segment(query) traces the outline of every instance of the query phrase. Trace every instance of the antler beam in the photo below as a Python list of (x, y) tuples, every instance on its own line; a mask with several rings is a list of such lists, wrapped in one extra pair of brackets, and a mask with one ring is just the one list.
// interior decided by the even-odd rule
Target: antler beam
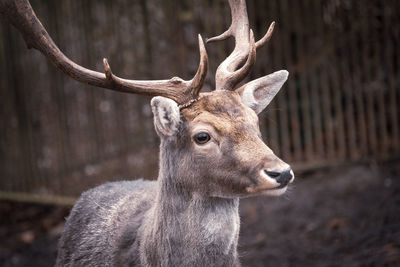
[[(254, 36), (252, 30), (250, 30), (245, 0), (229, 0), (232, 20), (230, 27), (225, 32), (218, 36), (208, 39), (207, 43), (224, 40), (230, 37), (234, 37), (235, 41), (235, 47), (233, 51), (219, 66), (216, 72), (216, 90), (235, 90), (235, 86), (239, 83), (246, 77), (255, 61), (256, 57), (256, 50), (264, 45), (268, 42), (272, 35), (275, 23), (272, 22), (266, 34), (258, 42), (254, 43)], [(244, 63), (244, 65), (238, 69), (239, 66)]]
[(114, 75), (106, 59), (103, 60), (105, 73), (102, 73), (85, 68), (77, 64), (64, 55), (56, 45), (39, 20), (33, 10), (28, 0), (0, 0), (0, 14), (20, 31), (26, 43), (28, 48), (33, 48), (39, 51), (56, 67), (72, 78), (83, 83), (112, 90), (123, 92), (155, 96), (157, 95), (167, 97), (177, 102), (178, 104), (183, 105), (198, 97), (199, 92), (203, 85), (207, 73), (208, 63), (208, 58), (201, 35), (198, 36), (200, 55), (200, 61), (198, 69), (193, 79), (187, 81), (177, 77), (166, 80), (144, 81), (130, 80), (120, 78)]

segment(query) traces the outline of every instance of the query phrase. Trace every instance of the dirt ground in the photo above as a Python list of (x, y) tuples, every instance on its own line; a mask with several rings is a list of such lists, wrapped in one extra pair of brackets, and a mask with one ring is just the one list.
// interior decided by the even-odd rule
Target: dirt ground
[[(389, 163), (381, 164), (356, 165), (323, 169), (312, 172), (298, 174), (294, 185), (286, 196), (275, 198), (261, 197), (241, 200), (241, 233), (239, 241), (239, 249), (243, 266), (394, 266), (400, 266), (400, 161), (393, 161)], [(56, 254), (56, 244), (63, 226), (64, 219), (70, 210), (66, 207), (0, 201), (0, 266), (8, 267), (15, 266), (53, 266)]]

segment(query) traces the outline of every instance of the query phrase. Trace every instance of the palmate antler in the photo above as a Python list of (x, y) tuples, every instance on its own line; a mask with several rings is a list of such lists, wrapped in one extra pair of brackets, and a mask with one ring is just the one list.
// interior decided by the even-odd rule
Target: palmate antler
[[(229, 3), (231, 11), (232, 22), (228, 30), (218, 36), (208, 39), (207, 43), (224, 40), (230, 37), (234, 37), (235, 41), (235, 47), (233, 51), (219, 66), (216, 72), (216, 90), (235, 90), (235, 86), (245, 78), (249, 72), (256, 59), (256, 50), (268, 42), (272, 35), (275, 23), (272, 22), (266, 34), (260, 40), (255, 43), (254, 40), (254, 33), (250, 30), (245, 0), (229, 0)], [(244, 63), (244, 65), (238, 69), (239, 66)]]
[(202, 38), (198, 36), (200, 55), (200, 61), (198, 69), (193, 79), (187, 81), (177, 77), (174, 77), (168, 80), (140, 81), (120, 78), (113, 74), (109, 65), (107, 59), (103, 59), (105, 74), (85, 68), (77, 64), (64, 55), (55, 44), (35, 14), (28, 0), (0, 0), (0, 14), (20, 31), (28, 47), (37, 49), (56, 67), (72, 78), (80, 82), (117, 91), (145, 95), (169, 97), (180, 105), (187, 105), (197, 99), (204, 82), (207, 73), (208, 63), (208, 59)]

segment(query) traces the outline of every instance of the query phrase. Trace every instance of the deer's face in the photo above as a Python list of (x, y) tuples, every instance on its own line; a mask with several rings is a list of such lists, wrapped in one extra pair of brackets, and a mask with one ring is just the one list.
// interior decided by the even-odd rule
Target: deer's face
[[(182, 180), (178, 182), (195, 191), (200, 191), (211, 196), (228, 197), (246, 196), (256, 194), (279, 195), (285, 192), (288, 184), (293, 181), (294, 177), (289, 165), (278, 158), (262, 140), (260, 132), (257, 113), (265, 107), (275, 94), (261, 94), (261, 101), (257, 101), (255, 92), (221, 90), (202, 94), (200, 99), (189, 107), (180, 110), (176, 108), (169, 109), (162, 101), (174, 104), (172, 100), (157, 98), (153, 99), (152, 104), (155, 117), (155, 123), (157, 131), (164, 142), (176, 144), (168, 147), (177, 151), (175, 158), (177, 177)], [(280, 81), (279, 88), (286, 79), (287, 75)]]

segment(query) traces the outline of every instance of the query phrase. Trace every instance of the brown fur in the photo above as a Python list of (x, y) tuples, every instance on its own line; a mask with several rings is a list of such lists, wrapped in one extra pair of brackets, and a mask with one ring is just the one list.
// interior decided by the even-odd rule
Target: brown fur
[[(203, 152), (209, 157), (210, 164), (219, 161), (221, 150), (223, 154), (226, 150), (225, 158), (231, 158), (231, 162), (226, 167), (226, 171), (232, 170), (232, 175), (227, 179), (217, 180), (214, 175), (213, 180), (208, 182), (220, 188), (221, 192), (231, 192), (235, 194), (240, 194), (257, 193), (276, 186), (259, 177), (258, 172), (262, 169), (279, 169), (288, 166), (277, 157), (273, 153), (265, 144), (261, 138), (258, 118), (254, 111), (243, 104), (241, 97), (238, 92), (221, 90), (201, 94), (200, 99), (189, 107), (181, 110), (182, 115), (188, 129), (188, 136), (193, 136), (199, 129), (207, 129), (218, 144), (220, 150), (215, 149)], [(236, 170), (240, 165), (243, 175), (237, 175)], [(199, 151), (202, 147), (194, 147)]]

